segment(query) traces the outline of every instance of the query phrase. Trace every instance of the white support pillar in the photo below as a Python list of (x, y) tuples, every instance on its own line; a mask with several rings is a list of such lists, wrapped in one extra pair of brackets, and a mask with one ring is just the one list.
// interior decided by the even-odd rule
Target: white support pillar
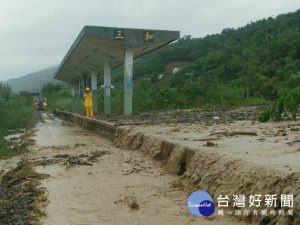
[(91, 89), (93, 96), (93, 111), (96, 112), (97, 112), (97, 74), (96, 72), (92, 72), (91, 75)]
[(130, 49), (126, 49), (125, 52), (124, 71), (124, 114), (127, 115), (131, 115), (133, 110), (133, 96), (132, 98), (133, 85), (132, 81), (133, 75), (133, 51)]
[(87, 76), (85, 75), (83, 75), (83, 91), (84, 93), (87, 86)]
[(75, 106), (76, 102), (76, 88), (75, 84), (76, 85), (75, 83), (71, 83), (71, 96), (72, 108), (72, 112), (76, 111), (76, 104)]
[(78, 112), (82, 111), (80, 110), (81, 108), (81, 104), (80, 106), (81, 98), (81, 84), (79, 80), (76, 82), (76, 111)]
[(109, 62), (104, 62), (104, 113), (107, 114), (111, 113), (111, 66)]

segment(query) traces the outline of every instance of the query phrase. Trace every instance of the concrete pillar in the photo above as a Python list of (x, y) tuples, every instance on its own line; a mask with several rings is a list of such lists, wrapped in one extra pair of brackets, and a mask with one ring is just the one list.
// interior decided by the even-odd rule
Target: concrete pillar
[(71, 96), (72, 108), (72, 112), (75, 112), (76, 110), (76, 88), (75, 84), (76, 85), (75, 83), (71, 83)]
[(83, 75), (83, 90), (84, 92), (87, 86), (87, 76), (85, 75)]
[(96, 72), (92, 72), (91, 75), (91, 89), (93, 96), (93, 111), (96, 112), (97, 112), (97, 74)]
[(111, 66), (109, 62), (104, 62), (104, 113), (106, 114), (110, 114), (111, 112)]
[(75, 92), (77, 92), (76, 99), (77, 97), (76, 102), (76, 111), (78, 112), (82, 111), (79, 109), (81, 109), (80, 105), (81, 95), (81, 87), (79, 79), (76, 84), (77, 87), (76, 88), (77, 91)]
[(127, 115), (131, 115), (133, 110), (133, 100), (132, 93), (133, 89), (132, 85), (133, 69), (133, 51), (130, 49), (126, 49), (125, 52), (124, 71), (124, 114)]

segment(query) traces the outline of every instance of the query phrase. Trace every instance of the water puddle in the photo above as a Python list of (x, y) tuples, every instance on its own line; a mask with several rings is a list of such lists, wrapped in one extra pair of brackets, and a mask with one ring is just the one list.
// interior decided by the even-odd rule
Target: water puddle
[(8, 135), (4, 137), (5, 140), (14, 142), (19, 140), (21, 135), (24, 133), (18, 133), (14, 134)]
[(60, 166), (61, 165), (57, 165), (53, 164), (55, 165), (40, 166), (36, 166), (35, 170), (37, 173), (48, 174), (52, 176), (57, 175), (57, 174), (62, 172), (64, 171), (64, 167)]

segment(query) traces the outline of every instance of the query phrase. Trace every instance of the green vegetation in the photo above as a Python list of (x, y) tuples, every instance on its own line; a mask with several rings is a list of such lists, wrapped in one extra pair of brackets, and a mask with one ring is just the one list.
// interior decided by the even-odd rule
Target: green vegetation
[(17, 132), (22, 128), (25, 128), (31, 116), (32, 110), (31, 97), (30, 93), (26, 92), (22, 92), (19, 94), (11, 93), (10, 88), (0, 84), (0, 158), (6, 157), (13, 154), (13, 149), (8, 147), (5, 145), (4, 136)]
[[(264, 103), (287, 95), (291, 89), (300, 86), (300, 9), (295, 12), (279, 16), (275, 18), (270, 18), (251, 23), (239, 29), (224, 29), (220, 34), (210, 35), (203, 38), (193, 38), (187, 35), (176, 42), (147, 55), (135, 61), (134, 68), (134, 112), (141, 111), (163, 109), (220, 107), (260, 103)], [(123, 68), (121, 67), (113, 71), (112, 82), (116, 87), (113, 94), (113, 101), (117, 106), (122, 105)], [(190, 63), (180, 71), (174, 74), (165, 71), (165, 66), (174, 61), (186, 61)], [(113, 111), (122, 112), (121, 108), (113, 106)], [(164, 74), (163, 79), (158, 79), (158, 74)]]
[(272, 119), (276, 121), (281, 121), (288, 118), (292, 117), (292, 119), (296, 120), (296, 116), (298, 109), (300, 105), (300, 87), (299, 87), (292, 89), (288, 95), (284, 97), (282, 97), (274, 102), (272, 107), (271, 109), (267, 109), (260, 115), (259, 120), (261, 122), (266, 122)]
[(48, 110), (51, 110), (56, 109), (61, 110), (70, 109), (71, 107), (71, 99), (70, 97), (71, 95), (69, 86), (67, 85), (55, 84), (49, 83), (45, 85), (44, 85), (42, 89), (42, 94), (46, 96), (47, 100), (47, 104)]
[[(200, 108), (221, 107), (265, 103), (287, 96), (291, 90), (300, 86), (300, 9), (295, 12), (278, 16), (274, 18), (269, 18), (248, 24), (244, 27), (236, 29), (226, 28), (219, 34), (209, 35), (202, 38), (193, 38), (187, 35), (176, 42), (135, 60), (134, 69), (134, 86), (133, 90), (134, 112), (165, 109)], [(122, 112), (123, 104), (123, 66), (112, 71), (112, 84), (116, 87), (112, 91), (112, 112)], [(49, 102), (52, 108), (58, 107), (65, 108), (71, 104), (65, 97), (70, 91), (63, 89), (54, 94), (57, 98), (53, 103)], [(184, 61), (189, 63), (183, 69), (174, 74), (165, 70), (166, 66), (176, 61)], [(98, 102), (99, 112), (103, 111), (103, 92), (101, 88), (98, 92)], [(103, 83), (103, 74), (99, 80), (98, 87)], [(286, 104), (291, 113), (295, 110)], [(159, 74), (164, 74), (162, 79), (157, 78)]]

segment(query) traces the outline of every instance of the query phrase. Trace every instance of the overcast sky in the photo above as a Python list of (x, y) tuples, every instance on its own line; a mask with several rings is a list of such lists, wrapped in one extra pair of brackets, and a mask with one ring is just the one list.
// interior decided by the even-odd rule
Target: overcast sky
[(188, 35), (195, 37), (202, 37), (208, 34), (220, 33), (223, 28), (235, 28), (243, 26), (250, 22), (284, 13), (293, 12), (300, 8), (300, 0), (0, 0), (0, 80), (6, 80), (59, 64), (84, 25), (90, 25), (135, 28), (177, 30), (181, 32), (181, 36)]

